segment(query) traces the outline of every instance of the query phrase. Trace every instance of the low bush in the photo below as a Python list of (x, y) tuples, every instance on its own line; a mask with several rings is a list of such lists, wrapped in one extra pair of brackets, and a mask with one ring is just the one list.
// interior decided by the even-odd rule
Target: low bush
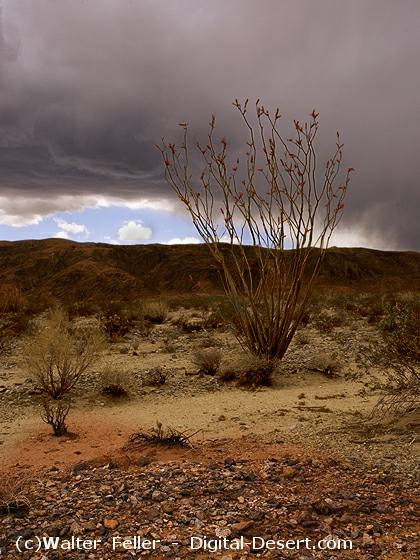
[(109, 366), (108, 368), (101, 372), (100, 387), (102, 393), (108, 396), (117, 398), (127, 396), (129, 393), (131, 385), (130, 376), (126, 373), (119, 372)]
[(197, 341), (197, 346), (201, 348), (215, 348), (218, 344), (216, 339), (214, 336), (205, 334)]
[(322, 373), (328, 376), (334, 376), (339, 372), (340, 368), (340, 363), (336, 357), (332, 354), (325, 352), (320, 352), (310, 360), (307, 365), (308, 369)]
[(308, 334), (308, 333), (303, 330), (298, 330), (294, 337), (294, 341), (296, 345), (301, 346), (305, 346), (309, 344), (310, 342), (310, 338)]
[(167, 320), (169, 311), (168, 305), (164, 302), (157, 301), (159, 302), (148, 302), (144, 303), (142, 309), (143, 315), (145, 320), (153, 324), (162, 324)]
[(379, 326), (382, 342), (370, 348), (369, 360), (372, 365), (382, 367), (385, 372), (385, 380), (382, 384), (383, 395), (375, 408), (382, 413), (388, 413), (400, 416), (406, 413), (417, 411), (420, 407), (420, 368), (419, 364), (420, 352), (420, 295), (408, 293), (398, 296), (395, 302), (389, 302), (384, 305), (384, 314)]
[(343, 326), (346, 322), (346, 318), (343, 312), (341, 311), (330, 308), (326, 309), (321, 309), (315, 316), (312, 321), (313, 326), (323, 333), (330, 333), (336, 327)]
[(38, 382), (44, 394), (54, 399), (58, 399), (70, 391), (76, 384), (85, 371), (91, 366), (98, 352), (102, 350), (104, 342), (103, 333), (97, 325), (81, 326), (75, 326), (70, 322), (66, 313), (62, 309), (58, 308), (51, 311), (45, 320), (39, 324), (32, 336), (28, 337), (25, 344), (24, 353), (26, 364), (28, 371)]
[(203, 331), (203, 320), (199, 317), (185, 316), (181, 316), (173, 321), (173, 325), (179, 328), (183, 333), (190, 334), (197, 332)]
[(215, 375), (217, 372), (220, 366), (222, 355), (220, 350), (216, 348), (208, 348), (195, 351), (192, 359), (194, 364), (199, 368), (199, 372), (208, 375)]
[(394, 303), (384, 303), (383, 317), (379, 325), (380, 332), (389, 352), (394, 353), (401, 358), (416, 361), (420, 361), (420, 297), (410, 293), (401, 295)]
[(231, 381), (235, 380), (239, 386), (247, 387), (268, 386), (272, 386), (272, 377), (275, 367), (275, 363), (273, 360), (269, 360), (250, 355), (245, 355), (239, 360), (235, 362), (227, 364), (222, 368), (218, 378), (224, 381)]
[(4, 515), (17, 514), (25, 514), (28, 512), (30, 504), (28, 497), (27, 497), (29, 485), (28, 479), (21, 476), (15, 476), (4, 474), (1, 475), (0, 482), (0, 514)]
[(43, 409), (41, 413), (41, 419), (52, 427), (54, 435), (58, 437), (66, 434), (67, 432), (66, 418), (70, 410), (70, 401), (62, 399), (52, 400), (45, 398), (43, 402)]
[(163, 352), (173, 354), (177, 351), (177, 346), (175, 342), (167, 339), (167, 340), (164, 341), (164, 344), (162, 350)]
[(116, 313), (108, 311), (101, 316), (101, 320), (102, 326), (108, 337), (110, 341), (115, 341), (129, 332), (132, 325), (128, 319)]
[(151, 429), (149, 432), (143, 432), (141, 431), (131, 435), (129, 439), (130, 443), (143, 443), (173, 447), (191, 447), (190, 439), (199, 432), (190, 433), (183, 432), (171, 427), (164, 429), (161, 422), (157, 422), (156, 427)]

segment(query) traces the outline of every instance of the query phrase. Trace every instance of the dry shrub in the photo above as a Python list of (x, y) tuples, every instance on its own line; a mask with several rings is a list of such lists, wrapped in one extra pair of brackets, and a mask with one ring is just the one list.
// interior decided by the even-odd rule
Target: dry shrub
[(225, 299), (223, 299), (212, 306), (210, 313), (205, 318), (203, 326), (207, 329), (214, 329), (227, 326), (229, 324), (234, 326), (237, 331), (240, 327), (240, 324), (236, 315), (235, 310), (233, 306), (230, 302)]
[(310, 342), (310, 338), (307, 332), (303, 331), (304, 330), (299, 330), (295, 336), (294, 340), (297, 346), (305, 346), (309, 344)]
[(386, 372), (386, 378), (382, 385), (384, 395), (379, 401), (375, 409), (381, 412), (400, 415), (418, 410), (420, 406), (420, 368), (419, 364), (420, 352), (420, 295), (408, 293), (398, 297), (394, 303), (387, 303), (384, 307), (384, 315), (379, 327), (383, 342), (369, 348), (370, 353), (368, 357), (371, 365), (382, 367)]
[(0, 474), (0, 514), (6, 515), (15, 514), (25, 514), (28, 512), (30, 504), (27, 495), (30, 480), (20, 476), (14, 476), (7, 474)]
[(114, 341), (128, 333), (132, 325), (128, 319), (124, 317), (117, 313), (111, 312), (106, 312), (101, 318), (102, 326), (107, 335), (110, 341)]
[(45, 320), (38, 327), (33, 335), (27, 339), (25, 346), (25, 360), (29, 373), (36, 378), (44, 394), (54, 399), (58, 399), (70, 391), (76, 384), (82, 375), (93, 362), (98, 352), (102, 349), (104, 342), (104, 337), (100, 328), (94, 325), (84, 326), (74, 326), (69, 320), (65, 312), (59, 308), (50, 311)]
[(326, 375), (332, 376), (338, 373), (340, 369), (340, 363), (335, 356), (326, 352), (320, 352), (315, 356), (311, 359), (307, 365), (308, 369), (322, 373)]
[(130, 443), (144, 443), (174, 447), (191, 447), (190, 439), (198, 432), (190, 433), (183, 432), (171, 427), (163, 428), (162, 423), (157, 421), (155, 429), (154, 427), (148, 432), (143, 432), (141, 431), (131, 435), (129, 439)]
[(100, 382), (101, 392), (106, 395), (112, 397), (120, 397), (127, 396), (129, 393), (131, 385), (130, 375), (126, 372), (123, 373), (114, 369), (108, 366), (104, 371), (101, 372), (101, 377)]
[(69, 400), (62, 399), (52, 400), (45, 398), (43, 401), (43, 409), (41, 413), (41, 419), (52, 427), (54, 435), (58, 437), (66, 434), (67, 432), (66, 418), (70, 410), (71, 405)]
[(142, 310), (145, 321), (146, 320), (153, 324), (161, 324), (165, 322), (168, 317), (169, 309), (168, 305), (164, 302), (158, 301), (160, 302), (147, 302), (143, 304)]
[(383, 318), (379, 325), (380, 331), (388, 350), (401, 358), (415, 362), (420, 360), (420, 298), (417, 294), (408, 293), (400, 295), (396, 301), (392, 303), (385, 303), (384, 308)]
[(220, 350), (216, 348), (208, 348), (204, 349), (201, 349), (194, 352), (192, 360), (195, 365), (199, 368), (199, 372), (208, 375), (215, 375), (217, 372), (220, 366), (222, 355)]
[(211, 311), (206, 317), (204, 321), (203, 325), (205, 329), (216, 329), (223, 325), (223, 320), (219, 312), (217, 311)]
[(268, 386), (272, 386), (272, 377), (275, 366), (275, 361), (250, 355), (244, 355), (242, 358), (232, 363), (232, 362), (224, 366), (219, 374), (219, 378), (224, 381), (231, 381), (236, 380), (238, 385), (246, 387)]
[(183, 333), (190, 334), (202, 331), (204, 326), (204, 319), (200, 316), (194, 316), (190, 314), (188, 316), (182, 315), (172, 321), (172, 324), (180, 329)]
[(31, 315), (26, 312), (19, 312), (17, 313), (11, 313), (5, 314), (1, 317), (0, 322), (0, 337), (14, 337), (22, 335), (27, 330), (30, 325), (31, 321)]
[(81, 317), (88, 317), (100, 314), (101, 308), (94, 302), (89, 300), (85, 301), (81, 300), (79, 301), (73, 301), (66, 304), (65, 308), (68, 315), (71, 320)]
[(312, 322), (312, 323), (320, 332), (325, 333), (330, 333), (333, 329), (333, 328), (341, 326), (345, 324), (346, 320), (345, 315), (341, 311), (330, 308), (328, 309), (323, 309), (318, 312)]

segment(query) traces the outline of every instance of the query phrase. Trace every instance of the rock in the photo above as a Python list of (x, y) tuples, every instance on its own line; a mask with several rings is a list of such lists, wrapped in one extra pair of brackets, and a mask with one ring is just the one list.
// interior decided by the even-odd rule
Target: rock
[(252, 521), (244, 521), (233, 524), (231, 527), (232, 535), (235, 536), (239, 536), (247, 533), (250, 529), (254, 527), (254, 522)]
[(297, 470), (293, 467), (289, 466), (284, 466), (282, 469), (282, 474), (286, 479), (292, 478), (297, 474)]
[(103, 522), (104, 527), (107, 529), (111, 530), (115, 530), (119, 525), (119, 521), (115, 519), (109, 518), (105, 518)]
[(372, 537), (372, 536), (365, 532), (362, 537), (362, 543), (365, 545), (373, 544), (374, 540)]
[(151, 498), (153, 501), (157, 501), (159, 502), (163, 501), (166, 497), (165, 494), (157, 490), (154, 490), (152, 493)]

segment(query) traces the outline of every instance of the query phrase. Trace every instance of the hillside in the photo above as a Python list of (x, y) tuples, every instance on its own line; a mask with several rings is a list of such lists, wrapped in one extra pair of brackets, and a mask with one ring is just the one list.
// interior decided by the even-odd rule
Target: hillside
[[(59, 239), (47, 239), (10, 242), (0, 241), (0, 283), (16, 285), (28, 298), (56, 298), (63, 301), (94, 301), (99, 303), (110, 298), (128, 300), (144, 295), (175, 294), (190, 292), (216, 293), (222, 291), (218, 266), (205, 245), (141, 245), (121, 246), (97, 243), (81, 243)], [(332, 248), (327, 251), (318, 282), (320, 286), (349, 290), (380, 291), (412, 289), (420, 283), (420, 253), (382, 251), (360, 248)]]

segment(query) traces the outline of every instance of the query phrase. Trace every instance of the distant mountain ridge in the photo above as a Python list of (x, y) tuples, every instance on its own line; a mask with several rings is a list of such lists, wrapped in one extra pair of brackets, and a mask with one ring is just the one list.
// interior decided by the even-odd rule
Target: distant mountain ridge
[[(128, 300), (145, 295), (173, 294), (191, 292), (216, 293), (222, 290), (219, 268), (205, 244), (187, 245), (163, 245), (157, 244), (124, 246), (98, 243), (81, 243), (60, 239), (9, 241), (0, 241), (0, 284), (15, 284), (25, 295), (33, 297), (51, 297), (67, 301), (72, 300), (76, 301), (118, 299)], [(318, 282), (320, 286), (347, 289), (388, 291), (414, 289), (420, 285), (420, 252), (383, 251), (361, 248), (333, 248), (327, 250)]]

